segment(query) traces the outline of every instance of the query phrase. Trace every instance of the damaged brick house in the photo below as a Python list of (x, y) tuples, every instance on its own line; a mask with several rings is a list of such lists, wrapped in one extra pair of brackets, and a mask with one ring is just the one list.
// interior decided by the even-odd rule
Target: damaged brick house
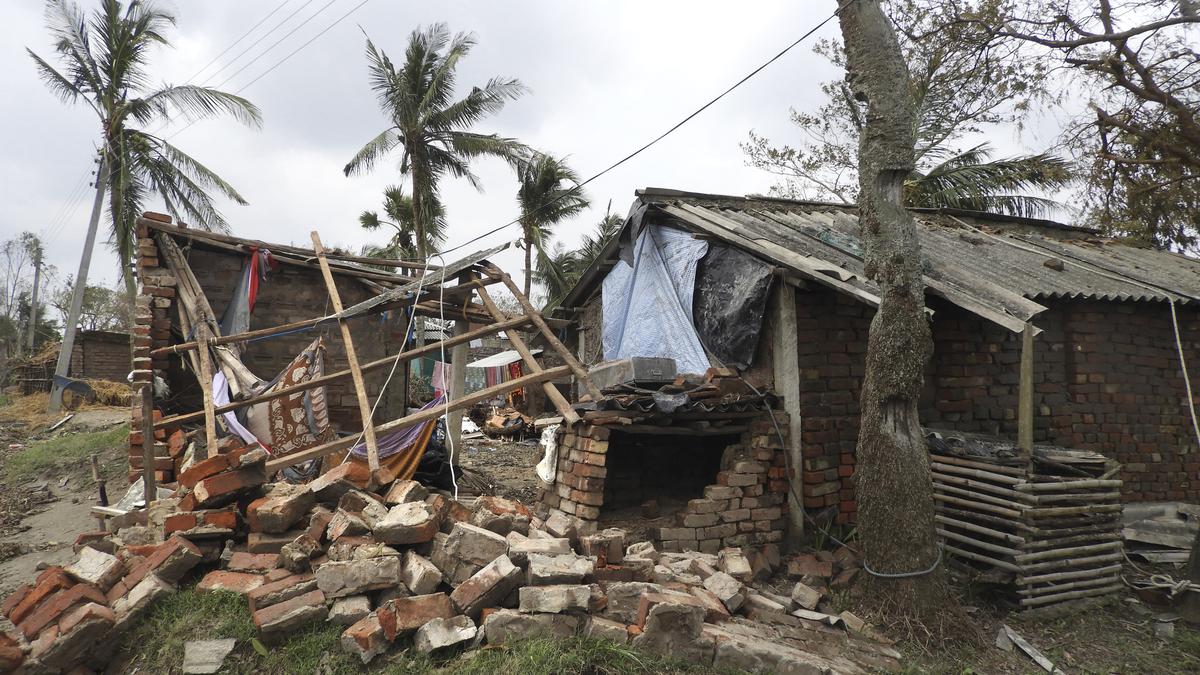
[[(1004, 437), (1027, 446), (1038, 443), (1099, 452), (1120, 462), (1123, 501), (1200, 500), (1200, 461), (1181, 361), (1186, 359), (1195, 380), (1200, 326), (1200, 262), (1178, 254), (1135, 247), (1084, 228), (1043, 220), (958, 211), (915, 209), (925, 262), (926, 295), (934, 343), (921, 406), (922, 422), (929, 427)], [(682, 372), (702, 373), (710, 366), (734, 366), (751, 386), (782, 396), (785, 430), (798, 441), (788, 449), (798, 470), (793, 497), (809, 509), (836, 509), (839, 522), (853, 521), (856, 508), (853, 483), (859, 396), (869, 325), (877, 302), (875, 286), (864, 277), (855, 208), (840, 205), (647, 189), (638, 191), (627, 222), (562, 304), (573, 321), (567, 341), (586, 365), (629, 356), (673, 357)], [(644, 470), (684, 473), (699, 451), (694, 439), (613, 434), (605, 443), (610, 455), (619, 441), (673, 448), (672, 459)], [(610, 494), (601, 480), (592, 486), (597, 494)]]

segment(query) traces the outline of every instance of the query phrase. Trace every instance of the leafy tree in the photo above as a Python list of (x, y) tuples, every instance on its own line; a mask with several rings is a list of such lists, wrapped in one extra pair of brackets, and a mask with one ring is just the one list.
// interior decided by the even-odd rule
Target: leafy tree
[(46, 20), (62, 70), (57, 69), (46, 60), (27, 48), (43, 81), (64, 103), (84, 102), (96, 115), (101, 127), (100, 150), (106, 189), (111, 223), (111, 240), (117, 251), (130, 304), (137, 293), (130, 270), (136, 249), (135, 221), (150, 195), (157, 193), (171, 214), (204, 229), (224, 229), (228, 227), (208, 191), (215, 191), (241, 205), (247, 202), (233, 187), (207, 167), (166, 140), (145, 130), (151, 124), (168, 121), (174, 113), (197, 119), (228, 113), (243, 123), (261, 125), (260, 110), (244, 98), (208, 87), (187, 84), (152, 87), (149, 66), (154, 47), (169, 44), (164, 32), (175, 23), (175, 17), (147, 0), (100, 0), (99, 7), (88, 16), (70, 0), (46, 0)]
[(946, 16), (968, 26), (984, 25), (998, 44), (1019, 44), (1032, 49), (1028, 56), (1047, 70), (1064, 70), (1075, 90), (1087, 97), (1086, 110), (1068, 123), (1061, 141), (1088, 170), (1084, 195), (1087, 220), (1115, 234), (1128, 235), (1158, 247), (1200, 251), (1200, 59), (1197, 55), (1194, 24), (1200, 23), (1196, 3), (1161, 0), (1041, 0), (1033, 2), (992, 1), (997, 7), (987, 13), (960, 12)]
[(346, 176), (367, 172), (394, 149), (401, 148), (400, 173), (410, 178), (413, 220), (418, 258), (424, 258), (432, 252), (429, 233), (438, 232), (441, 209), (438, 190), (440, 180), (446, 175), (465, 179), (478, 189), (482, 187), (470, 168), (471, 161), (482, 156), (497, 156), (514, 164), (525, 152), (525, 147), (513, 139), (470, 131), (471, 127), (483, 119), (500, 111), (507, 102), (519, 98), (526, 90), (516, 78), (492, 78), (482, 87), (475, 87), (463, 98), (454, 100), (457, 66), (476, 44), (473, 35), (460, 33), (451, 37), (444, 23), (411, 32), (403, 63), (398, 67), (368, 39), (367, 48), (369, 79), (389, 126), (363, 146), (344, 168)]
[[(992, 160), (986, 146), (957, 150), (958, 142), (991, 126), (1019, 121), (1032, 101), (1046, 94), (1041, 81), (1046, 64), (1020, 60), (1020, 46), (994, 40), (986, 28), (947, 21), (963, 10), (963, 0), (898, 0), (887, 4), (908, 73), (908, 91), (916, 103), (914, 169), (906, 183), (906, 205), (969, 208), (979, 205), (1018, 215), (1042, 214), (1056, 204), (1049, 200), (1012, 193), (1023, 189), (1058, 190), (1069, 182), (1063, 161), (1045, 154)], [(845, 79), (837, 79), (820, 85), (826, 100), (813, 112), (791, 111), (791, 119), (805, 139), (799, 145), (778, 145), (753, 131), (742, 146), (749, 164), (782, 178), (770, 191), (777, 196), (854, 203), (858, 200), (858, 136), (865, 123), (865, 110)], [(815, 51), (843, 70), (847, 67), (846, 55), (840, 41), (821, 41)]]
[(554, 286), (561, 288), (565, 283), (561, 269), (550, 261), (550, 250), (547, 245), (554, 225), (581, 212), (589, 205), (579, 188), (579, 179), (576, 173), (566, 165), (565, 160), (542, 153), (535, 153), (528, 159), (517, 164), (518, 184), (517, 200), (520, 210), (519, 221), (523, 234), (525, 252), (524, 271), (524, 294), (529, 297), (533, 279), (533, 253), (538, 255), (539, 267)]
[[(120, 290), (97, 285), (88, 285), (84, 291), (84, 298), (77, 325), (83, 330), (92, 331), (100, 330), (117, 331), (129, 331), (132, 327), (132, 318), (128, 305), (124, 302)], [(57, 289), (49, 300), (50, 304), (60, 312), (64, 325), (68, 318), (70, 303), (74, 290), (74, 279), (68, 278), (62, 286)]]
[[(360, 226), (369, 231), (375, 231), (386, 225), (396, 230), (387, 244), (381, 247), (372, 247), (375, 256), (414, 259), (419, 257), (420, 250), (416, 243), (417, 230), (412, 198), (405, 194), (402, 186), (389, 186), (384, 192), (383, 219), (376, 211), (364, 211), (359, 217)], [(445, 239), (446, 223), (442, 206), (436, 195), (433, 204), (433, 219), (425, 233), (424, 251), (436, 250)]]

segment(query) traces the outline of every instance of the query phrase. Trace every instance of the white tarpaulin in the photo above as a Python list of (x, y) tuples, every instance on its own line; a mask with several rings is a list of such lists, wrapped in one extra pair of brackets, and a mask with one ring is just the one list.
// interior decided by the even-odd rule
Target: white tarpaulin
[(674, 358), (679, 373), (703, 373), (711, 366), (698, 337), (692, 320), (692, 304), (698, 263), (708, 250), (708, 244), (679, 229), (650, 224), (640, 232), (630, 257), (625, 250), (604, 280), (602, 288), (602, 335), (605, 361), (637, 356)]

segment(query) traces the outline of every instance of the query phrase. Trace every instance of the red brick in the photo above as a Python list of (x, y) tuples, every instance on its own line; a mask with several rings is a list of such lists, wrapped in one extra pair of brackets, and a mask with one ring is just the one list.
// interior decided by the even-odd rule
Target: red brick
[(46, 569), (38, 577), (32, 590), (19, 602), (15, 606), (8, 617), (14, 624), (18, 624), (22, 621), (49, 596), (64, 589), (70, 588), (74, 583), (65, 573), (62, 567), (55, 566)]
[(111, 624), (115, 622), (115, 617), (111, 609), (101, 604), (91, 602), (80, 606), (65, 614), (59, 623), (60, 634), (67, 634), (82, 622), (90, 620), (102, 620)]
[(87, 584), (77, 584), (67, 589), (60, 591), (51, 596), (34, 611), (21, 622), (18, 626), (27, 639), (32, 639), (45, 627), (53, 623), (70, 608), (77, 604), (89, 601), (104, 605), (106, 601), (104, 594), (94, 587)]
[(201, 507), (226, 500), (230, 496), (264, 484), (267, 480), (265, 469), (262, 465), (233, 470), (205, 478), (195, 485), (192, 493)]
[(230, 571), (241, 572), (265, 573), (278, 567), (279, 554), (267, 553), (258, 554), (239, 551), (233, 554), (227, 567)]
[(264, 579), (263, 575), (217, 570), (208, 573), (196, 586), (198, 591), (206, 592), (219, 590), (245, 594), (263, 585)]
[(13, 637), (6, 633), (0, 633), (0, 672), (8, 673), (15, 670), (20, 666), (24, 659), (24, 654), (20, 648), (19, 643)]
[(656, 604), (679, 604), (700, 607), (707, 613), (709, 609), (705, 602), (694, 596), (687, 595), (646, 592), (640, 596), (637, 617), (635, 623), (638, 627), (643, 627), (650, 611)]
[(253, 612), (253, 620), (257, 628), (261, 629), (268, 624), (299, 608), (313, 606), (325, 606), (325, 595), (319, 590), (315, 590)]
[(270, 573), (263, 578), (267, 583), (248, 592), (247, 597), (251, 611), (287, 600), (298, 595), (309, 592), (310, 585), (306, 583), (314, 579), (312, 574), (296, 575), (281, 569), (272, 571), (272, 573), (282, 572), (284, 576), (274, 576)]
[(192, 488), (203, 480), (227, 470), (229, 466), (229, 457), (222, 455), (216, 455), (195, 463), (179, 475), (178, 482), (181, 487)]
[(186, 446), (186, 436), (182, 430), (177, 429), (167, 439), (168, 450), (172, 458), (177, 457), (182, 454)]
[(8, 617), (16, 607), (34, 588), (32, 585), (25, 584), (20, 586), (9, 595), (0, 606), (0, 614)]
[(451, 618), (454, 614), (449, 597), (445, 592), (426, 595), (395, 599), (387, 602), (376, 611), (377, 616), (388, 640), (393, 641), (399, 636), (416, 630), (432, 619), (439, 618)]
[(197, 512), (183, 512), (171, 514), (164, 519), (164, 534), (169, 535), (173, 533), (194, 529), (199, 525), (200, 519)]

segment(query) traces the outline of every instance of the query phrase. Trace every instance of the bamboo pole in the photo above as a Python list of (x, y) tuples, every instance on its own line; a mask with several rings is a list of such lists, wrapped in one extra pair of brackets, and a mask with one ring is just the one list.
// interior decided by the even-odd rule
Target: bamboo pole
[(213, 373), (210, 352), (208, 348), (209, 338), (209, 331), (206, 322), (201, 322), (197, 327), (197, 341), (200, 347), (197, 351), (199, 366), (198, 378), (202, 392), (205, 436), (205, 445), (203, 449), (197, 449), (194, 456), (197, 461), (207, 459), (210, 454), (216, 454), (218, 447), (212, 386), (213, 382)]
[[(372, 415), (372, 410), (357, 357), (350, 328), (346, 320), (339, 318), (338, 322), (349, 368), (355, 389), (368, 455), (368, 468), (373, 473), (380, 469), (379, 450)], [(343, 310), (342, 302), (329, 266), (318, 232), (312, 230), (311, 238), (334, 312), (340, 314)]]
[(943, 544), (943, 548), (948, 552), (961, 557), (985, 563), (1006, 571), (1017, 573), (1021, 572), (1021, 568), (1014, 564), (987, 556), (960, 549), (949, 544)]
[(937, 482), (933, 482), (934, 489), (940, 491), (966, 498), (966, 499), (1013, 509), (1020, 513), (1024, 513), (1028, 506), (993, 496), (959, 488)]
[(1022, 565), (1022, 571), (1027, 573), (1036, 571), (1074, 568), (1118, 561), (1124, 556), (1121, 552), (1114, 553), (1057, 560), (1053, 560)]
[(1043, 518), (1056, 517), (1081, 514), (1094, 514), (1117, 513), (1122, 510), (1122, 504), (1108, 504), (1068, 507), (1036, 508), (1028, 510), (1028, 516), (1035, 518)]
[[(552, 383), (545, 381), (542, 385), (543, 390), (567, 425), (573, 425), (580, 421), (579, 417), (571, 407), (569, 403)], [(513, 347), (521, 357), (526, 367), (532, 372), (540, 372), (543, 368), (536, 360), (518, 331), (510, 329), (503, 331)], [(479, 287), (476, 292), (487, 311), (495, 321), (500, 322), (506, 319), (488, 293), (485, 288)]]
[[(448, 404), (449, 411), (466, 408), (476, 403), (521, 387), (537, 384), (571, 373), (569, 366), (560, 366), (544, 370), (540, 373), (527, 375), (467, 395)], [(355, 442), (355, 437), (347, 437), (272, 460), (267, 462), (267, 471), (272, 472), (302, 462), (322, 457), (332, 453), (352, 446)], [(448, 411), (446, 406), (438, 406), (437, 408), (418, 412), (376, 426), (376, 433), (384, 433), (440, 417)]]
[(585, 368), (563, 343), (558, 338), (547, 324), (541, 314), (529, 301), (508, 274), (492, 266), (488, 275), (496, 276), (501, 280), (518, 301), (524, 311), (533, 321), (548, 343), (562, 358), (593, 400), (598, 400), (604, 397), (601, 392), (591, 380)]
[(1106, 595), (1118, 592), (1124, 587), (1119, 583), (1096, 589), (1075, 591), (1054, 595), (1042, 596), (1035, 598), (1025, 598), (1020, 601), (1021, 606), (1033, 606), (1059, 602), (1082, 598)]
[[(1021, 512), (1014, 510), (986, 504), (981, 504), (962, 499), (942, 494), (934, 493), (933, 498), (938, 501), (974, 509), (976, 509), (1014, 518), (1021, 518)], [(935, 485), (935, 490), (939, 487)]]
[(1019, 485), (1014, 489), (1024, 492), (1051, 492), (1063, 490), (1111, 488), (1119, 488), (1123, 485), (1123, 481), (1119, 480), (1081, 479), (1082, 480), (1038, 483), (1024, 483)]
[(1065, 591), (1100, 586), (1115, 583), (1120, 580), (1120, 575), (1110, 574), (1088, 579), (1082, 579), (1065, 583), (1044, 586), (1020, 588), (1016, 592), (1017, 596), (1034, 597), (1043, 596), (1060, 593)]
[(1024, 483), (1025, 479), (1012, 476), (1004, 475), (992, 472), (946, 464), (935, 461), (930, 461), (931, 468), (938, 471), (966, 476), (1008, 485), (1018, 485)]
[(1008, 488), (996, 486), (985, 482), (944, 474), (934, 471), (932, 474), (935, 482), (973, 488), (977, 490), (1026, 502), (1031, 504), (1035, 503), (1035, 497)]
[(1034, 415), (1033, 394), (1034, 336), (1032, 324), (1027, 322), (1022, 332), (1019, 373), (1018, 410), (1018, 445), (1021, 457), (1026, 467), (1032, 467), (1031, 461), (1033, 445)]
[(1021, 564), (1038, 561), (1062, 558), (1078, 554), (1089, 554), (1123, 548), (1123, 542), (1119, 541), (1070, 547), (1054, 548), (1047, 550), (1020, 554), (1016, 556), (1016, 561)]
[(1095, 575), (1119, 572), (1123, 569), (1122, 564), (1115, 564), (1104, 567), (1085, 570), (1062, 572), (1055, 572), (1038, 575), (1018, 575), (1016, 580), (1018, 584), (1025, 585), (1075, 579), (1090, 578)]
[(981, 541), (962, 534), (941, 528), (937, 528), (936, 531), (942, 537), (992, 552), (1008, 556), (1016, 556), (1020, 552), (1014, 549), (993, 544)]
[[(300, 383), (261, 394), (253, 397), (216, 407), (214, 411), (218, 414), (319, 387), (351, 376), (351, 372), (348, 368)], [(452, 336), (444, 341), (445, 347), (468, 343), (472, 340), (487, 336), (498, 332), (504, 328), (525, 325), (530, 321), (527, 317), (517, 317), (498, 324), (490, 324), (461, 335)], [(361, 372), (371, 372), (389, 366), (397, 360), (406, 361), (431, 353), (437, 352), (442, 346), (439, 342), (427, 345), (360, 365)], [(203, 418), (203, 411), (174, 415), (155, 424), (155, 428), (177, 425)]]
[(938, 503), (935, 507), (938, 513), (943, 513), (961, 519), (968, 519), (1002, 527), (1010, 528), (1036, 537), (1037, 530), (1019, 520), (1015, 519), (952, 508)]
[(1026, 471), (1021, 468), (992, 463), (969, 460), (953, 456), (942, 454), (931, 454), (931, 461), (971, 468), (1025, 478)]
[(975, 524), (941, 515), (935, 515), (935, 520), (944, 525), (956, 527), (1002, 540), (1020, 545), (1026, 545), (1028, 541), (1024, 538), (1016, 535), (985, 527)]
[(154, 402), (153, 397), (153, 382), (147, 382), (142, 385), (141, 392), (141, 426), (142, 434), (144, 499), (147, 506), (156, 499), (157, 493), (154, 463), (155, 455), (153, 421)]

